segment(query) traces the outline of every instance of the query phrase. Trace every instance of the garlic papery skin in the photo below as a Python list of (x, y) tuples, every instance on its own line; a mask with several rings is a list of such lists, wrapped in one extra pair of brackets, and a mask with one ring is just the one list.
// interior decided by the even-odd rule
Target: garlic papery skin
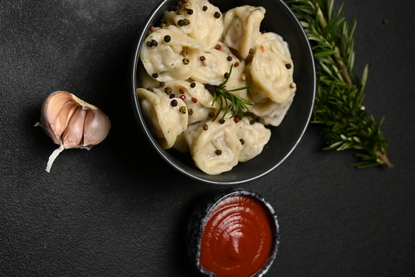
[(65, 149), (76, 148), (89, 149), (93, 146), (103, 141), (107, 136), (111, 127), (110, 119), (98, 108), (84, 101), (73, 94), (63, 91), (56, 91), (49, 95), (42, 104), (40, 120), (35, 126), (41, 126), (47, 134), (59, 147), (51, 154), (45, 171), (49, 172), (56, 157)]

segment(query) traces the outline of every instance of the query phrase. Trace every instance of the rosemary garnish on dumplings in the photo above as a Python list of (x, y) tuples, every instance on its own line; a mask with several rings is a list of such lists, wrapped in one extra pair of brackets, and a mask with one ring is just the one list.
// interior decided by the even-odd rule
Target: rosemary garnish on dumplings
[(334, 0), (289, 0), (289, 4), (304, 28), (309, 40), (314, 43), (312, 48), (315, 58), (319, 61), (320, 69), (317, 75), (317, 87), (316, 98), (312, 122), (323, 125), (327, 144), (326, 150), (334, 149), (339, 150), (353, 149), (360, 151), (355, 154), (360, 160), (354, 166), (362, 168), (380, 165), (393, 166), (386, 156), (386, 149), (389, 141), (384, 139), (380, 129), (384, 119), (382, 117), (377, 123), (373, 116), (369, 116), (363, 104), (365, 86), (368, 76), (369, 67), (367, 64), (360, 79), (354, 64), (354, 43), (353, 36), (357, 21), (347, 23), (342, 12), (342, 5), (337, 11), (334, 7)]
[(249, 86), (242, 87), (234, 89), (228, 90), (226, 89), (226, 85), (232, 73), (233, 63), (230, 68), (229, 73), (225, 73), (225, 78), (224, 82), (217, 86), (206, 84), (205, 87), (213, 96), (212, 105), (213, 106), (215, 102), (219, 100), (219, 109), (214, 118), (213, 117), (213, 122), (224, 108), (224, 112), (219, 121), (223, 121), (225, 117), (228, 113), (232, 111), (232, 115), (228, 118), (237, 118), (241, 119), (243, 117), (243, 113), (249, 111), (248, 105), (254, 105), (248, 100), (244, 98), (234, 94), (232, 92), (243, 90), (249, 88)]

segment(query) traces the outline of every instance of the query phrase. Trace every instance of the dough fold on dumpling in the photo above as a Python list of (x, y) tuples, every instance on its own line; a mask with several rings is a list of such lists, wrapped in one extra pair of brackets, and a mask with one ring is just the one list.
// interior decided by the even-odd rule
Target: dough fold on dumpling
[(246, 59), (250, 53), (250, 49), (255, 48), (255, 43), (260, 34), (260, 25), (264, 17), (266, 12), (265, 8), (249, 6), (245, 5), (246, 6), (237, 7), (227, 11), (224, 15), (224, 30), (222, 39), (227, 46), (236, 50), (239, 54), (241, 59)]
[[(155, 31), (151, 32), (145, 41), (147, 42), (143, 47), (140, 53), (141, 60), (148, 74), (158, 81), (164, 81), (164, 82), (176, 79), (187, 80), (191, 75), (195, 59), (196, 59), (197, 53), (203, 47), (199, 41), (187, 35), (174, 25), (171, 25), (165, 28), (160, 28)], [(154, 47), (146, 44), (154, 40), (157, 44)], [(167, 35), (170, 39), (167, 43), (166, 39)], [(184, 55), (184, 51), (187, 53)]]
[(259, 40), (258, 46), (255, 51), (252, 61), (247, 67), (247, 71), (252, 85), (249, 91), (250, 95), (255, 102), (265, 102), (269, 99), (274, 102), (279, 103), (283, 103), (289, 99), (296, 92), (296, 87), (291, 85), (293, 82), (293, 72), (294, 68), (292, 60), (285, 50), (284, 42), (273, 35), (267, 34), (263, 34)]
[(182, 132), (186, 130), (188, 123), (188, 114), (180, 112), (179, 108), (185, 106), (185, 103), (180, 99), (173, 99), (178, 102), (175, 107), (171, 103), (173, 100), (168, 97), (168, 95), (158, 89), (153, 89), (154, 92), (141, 88), (137, 89), (137, 90), (137, 95), (140, 100), (141, 107), (144, 115), (150, 122), (153, 130), (162, 147), (165, 149), (169, 149), (174, 145), (177, 138)]
[[(203, 83), (217, 86), (224, 82), (225, 79), (224, 74), (229, 72), (231, 66), (236, 63), (241, 64), (241, 62), (230, 50), (226, 45), (218, 41), (215, 45), (219, 45), (221, 49), (219, 50), (214, 48), (203, 50), (198, 53), (198, 59), (195, 64), (191, 77), (192, 79)], [(244, 67), (233, 67), (232, 73), (230, 78), (233, 79), (240, 78), (244, 68)]]
[[(164, 16), (164, 21), (168, 24), (174, 24), (185, 33), (201, 42), (203, 46), (203, 49), (208, 49), (214, 46), (221, 36), (224, 28), (222, 19), (214, 16), (215, 12), (220, 12), (219, 8), (213, 5), (207, 0), (190, 0), (188, 3), (184, 4), (180, 7), (179, 12), (173, 11), (166, 12)], [(188, 24), (179, 24), (180, 20), (188, 20)], [(203, 7), (207, 7), (205, 11)]]
[(174, 94), (176, 98), (182, 97), (182, 100), (185, 104), (187, 108), (188, 118), (188, 123), (189, 125), (197, 122), (206, 120), (209, 116), (209, 113), (214, 113), (219, 108), (218, 103), (212, 104), (213, 100), (213, 96), (207, 91), (202, 83), (196, 82), (192, 82), (181, 80), (175, 80), (164, 83), (164, 89), (168, 88), (171, 89), (171, 94)]
[(286, 102), (280, 103), (276, 103), (269, 100), (265, 102), (261, 103), (256, 103), (251, 107), (249, 111), (256, 116), (260, 117), (260, 122), (266, 125), (271, 125), (276, 127), (280, 125), (291, 105), (293, 101), (295, 94), (292, 94), (292, 96), (288, 98)]
[(271, 131), (265, 127), (262, 123), (256, 122), (251, 125), (252, 117), (244, 116), (236, 125), (236, 135), (240, 140), (242, 145), (242, 149), (240, 153), (238, 158), (239, 162), (245, 162), (255, 157), (261, 153), (264, 147), (268, 142), (271, 135)]
[(216, 175), (225, 172), (230, 171), (233, 167), (237, 165), (239, 154), (242, 148), (242, 145), (235, 133), (235, 122), (232, 120), (227, 120), (222, 124), (217, 121), (208, 121), (190, 125), (183, 135), (189, 146), (192, 157), (196, 166), (204, 172), (211, 175)]

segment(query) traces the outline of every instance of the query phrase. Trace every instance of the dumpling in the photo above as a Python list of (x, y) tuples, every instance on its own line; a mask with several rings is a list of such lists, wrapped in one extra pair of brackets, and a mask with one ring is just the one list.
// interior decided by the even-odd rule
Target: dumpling
[(250, 49), (254, 49), (256, 41), (260, 35), (260, 24), (264, 18), (266, 11), (264, 7), (244, 6), (234, 8), (226, 12), (224, 16), (224, 30), (222, 40), (227, 46), (238, 51), (241, 59), (246, 59), (250, 53)]
[(262, 44), (262, 43), (267, 42), (271, 43), (271, 44), (274, 49), (274, 51), (277, 51), (281, 53), (285, 58), (289, 59), (291, 58), (291, 54), (289, 50), (289, 46), (287, 42), (283, 40), (283, 38), (279, 35), (275, 33), (271, 32), (264, 32), (266, 33), (261, 33), (261, 34), (255, 44), (256, 44), (256, 48)]
[(210, 113), (215, 113), (218, 108), (218, 102), (212, 105), (213, 97), (205, 88), (204, 85), (198, 82), (192, 82), (180, 80), (173, 81), (165, 82), (164, 89), (171, 89), (170, 95), (174, 94), (176, 98), (180, 98), (185, 104), (187, 108), (188, 118), (188, 123), (189, 125), (199, 121), (203, 121), (207, 119)]
[[(201, 42), (203, 46), (203, 49), (207, 49), (212, 48), (222, 35), (223, 29), (223, 22), (221, 18), (215, 17), (215, 13), (221, 14), (219, 8), (213, 5), (207, 0), (190, 0), (188, 3), (176, 8), (176, 10), (167, 12), (164, 16), (164, 21), (168, 24), (173, 24), (180, 28), (185, 33)], [(188, 23), (183, 23), (185, 19)]]
[[(189, 1), (195, 3), (196, 3), (197, 11), (197, 38), (202, 42), (205, 49), (208, 49), (214, 46), (221, 37), (224, 29), (222, 17), (221, 12), (219, 8), (213, 5), (207, 0), (200, 0), (198, 1)], [(219, 16), (215, 16), (216, 13)]]
[[(140, 58), (148, 74), (158, 81), (164, 81), (164, 82), (176, 79), (186, 80), (191, 76), (197, 53), (202, 47), (199, 41), (183, 33), (180, 29), (173, 25), (171, 25), (165, 28), (160, 28), (155, 31), (151, 32), (145, 41), (147, 42), (140, 51)], [(154, 45), (150, 44), (153, 40)]]
[(276, 103), (269, 100), (265, 102), (261, 103), (256, 103), (251, 107), (249, 111), (253, 114), (259, 117), (261, 122), (266, 125), (271, 125), (276, 127), (280, 125), (291, 105), (293, 101), (295, 94), (293, 94), (288, 100), (283, 103)]
[(139, 87), (137, 90), (137, 95), (140, 100), (141, 107), (144, 115), (151, 123), (150, 125), (153, 127), (153, 132), (156, 136), (164, 149), (169, 149), (174, 145), (177, 138), (182, 132), (186, 130), (188, 123), (188, 116), (187, 112), (182, 112), (180, 108), (187, 105), (180, 99), (170, 99), (168, 95), (158, 89), (153, 89), (153, 92)]
[(224, 74), (229, 72), (231, 65), (238, 64), (238, 67), (234, 67), (230, 78), (233, 79), (240, 78), (244, 70), (244, 66), (240, 66), (241, 62), (234, 54), (232, 54), (228, 47), (221, 42), (217, 42), (215, 45), (220, 45), (220, 50), (213, 48), (206, 50), (200, 51), (198, 54), (198, 59), (195, 64), (191, 77), (192, 79), (203, 83), (217, 86), (224, 82), (225, 79)]
[(256, 122), (253, 124), (251, 124), (252, 118), (245, 115), (236, 125), (236, 134), (240, 141), (242, 145), (242, 149), (240, 153), (238, 158), (239, 162), (245, 162), (255, 157), (261, 153), (264, 147), (268, 142), (271, 135), (271, 131), (264, 126), (263, 124)]
[(255, 102), (265, 102), (269, 99), (274, 102), (279, 103), (283, 103), (289, 99), (295, 93), (296, 89), (293, 80), (293, 71), (294, 69), (293, 62), (289, 56), (285, 51), (280, 51), (285, 49), (282, 41), (273, 37), (268, 34), (259, 40), (260, 44), (256, 49), (251, 63), (247, 67), (247, 75), (250, 79), (251, 87), (249, 90), (250, 95)]
[(140, 87), (147, 88), (153, 87), (157, 87), (158, 86), (160, 82), (150, 76), (147, 72), (142, 63), (138, 63), (137, 68), (138, 80)]
[(222, 124), (217, 121), (211, 121), (201, 122), (190, 126), (183, 135), (188, 143), (192, 157), (196, 166), (204, 172), (211, 175), (217, 175), (224, 172), (230, 171), (233, 167), (237, 165), (239, 154), (242, 149), (242, 145), (235, 133), (235, 122), (232, 120), (227, 120)]

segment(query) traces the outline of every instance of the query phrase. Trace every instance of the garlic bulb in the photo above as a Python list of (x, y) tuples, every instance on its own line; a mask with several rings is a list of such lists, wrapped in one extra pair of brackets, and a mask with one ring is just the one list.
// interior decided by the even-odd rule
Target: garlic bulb
[(111, 127), (109, 119), (102, 111), (95, 106), (88, 103), (82, 100), (70, 93), (62, 91), (57, 91), (50, 94), (42, 104), (40, 121), (34, 126), (41, 126), (52, 140), (60, 146), (51, 154), (45, 171), (49, 172), (56, 157), (65, 149), (76, 148), (89, 149), (93, 146), (103, 141), (107, 136)]

